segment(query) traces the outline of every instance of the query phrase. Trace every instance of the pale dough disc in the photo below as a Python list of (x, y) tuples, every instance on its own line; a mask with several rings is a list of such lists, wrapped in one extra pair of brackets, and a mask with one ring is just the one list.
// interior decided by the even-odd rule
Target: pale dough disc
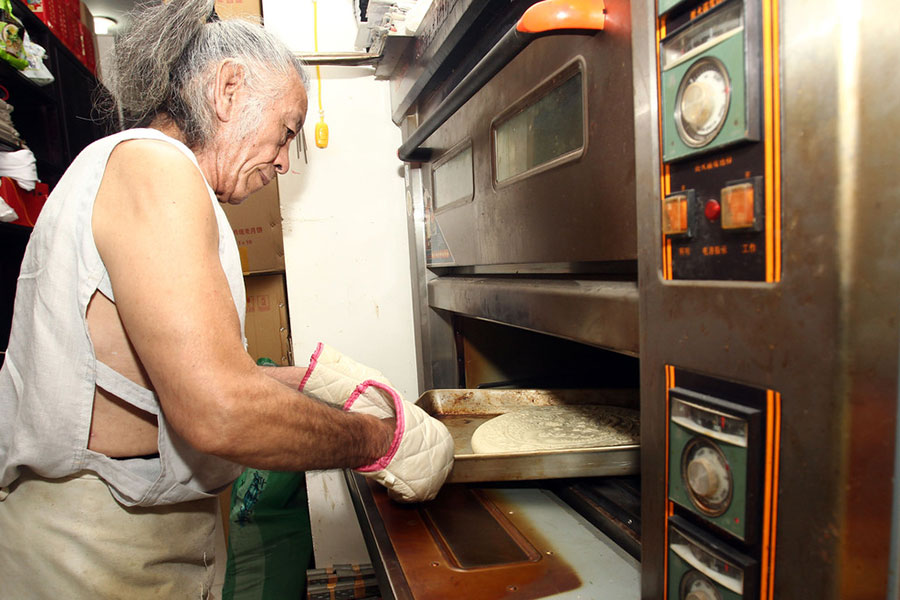
[(529, 407), (502, 414), (485, 422), (476, 429), (471, 440), (472, 451), (477, 454), (505, 453), (638, 444), (639, 440), (639, 411), (618, 407), (591, 405), (562, 405)]

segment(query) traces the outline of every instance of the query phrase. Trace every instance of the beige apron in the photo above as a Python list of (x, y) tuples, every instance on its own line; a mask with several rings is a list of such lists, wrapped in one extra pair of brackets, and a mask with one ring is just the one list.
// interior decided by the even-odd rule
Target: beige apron
[(94, 474), (85, 471), (66, 478), (48, 480), (23, 469), (22, 476), (10, 486), (9, 493), (0, 495), (0, 597), (14, 599), (167, 599), (209, 600), (214, 574), (214, 540), (217, 501), (216, 497), (171, 505), (148, 507), (125, 507), (114, 499), (106, 483)]

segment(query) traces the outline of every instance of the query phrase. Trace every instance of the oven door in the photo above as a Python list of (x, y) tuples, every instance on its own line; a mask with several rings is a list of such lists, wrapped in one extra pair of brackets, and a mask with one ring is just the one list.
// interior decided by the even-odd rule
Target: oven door
[[(426, 213), (426, 259), (428, 266), (483, 267), (475, 272), (521, 272), (521, 265), (541, 265), (544, 270), (569, 272), (574, 264), (595, 272), (635, 271), (636, 262), (633, 103), (629, 12), (627, 2), (607, 1), (608, 20), (603, 31), (559, 34), (534, 40), (483, 85), (424, 142), (432, 159), (422, 168)], [(426, 103), (419, 106), (420, 117), (438, 111)]]

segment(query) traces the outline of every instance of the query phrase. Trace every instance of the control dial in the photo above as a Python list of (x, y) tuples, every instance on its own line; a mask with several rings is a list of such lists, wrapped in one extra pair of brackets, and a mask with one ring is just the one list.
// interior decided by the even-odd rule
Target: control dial
[(686, 445), (682, 454), (682, 478), (692, 502), (698, 508), (705, 513), (714, 516), (722, 515), (730, 504), (733, 491), (733, 479), (727, 460), (719, 447), (707, 439), (698, 437), (693, 439)]
[(721, 595), (714, 585), (703, 575), (697, 571), (690, 571), (684, 577), (681, 583), (680, 596), (680, 600), (721, 600)]
[(730, 100), (731, 86), (728, 74), (723, 64), (717, 59), (710, 57), (704, 57), (693, 64), (685, 74), (679, 86), (675, 102), (675, 123), (680, 137), (686, 145), (695, 148), (704, 146), (713, 140), (726, 121)]

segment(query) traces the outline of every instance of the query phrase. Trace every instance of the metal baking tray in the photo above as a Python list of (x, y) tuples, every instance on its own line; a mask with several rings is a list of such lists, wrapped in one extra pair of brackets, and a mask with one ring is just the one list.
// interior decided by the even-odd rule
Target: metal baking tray
[(445, 424), (454, 439), (454, 465), (447, 482), (477, 482), (510, 481), (579, 477), (631, 475), (638, 473), (640, 465), (640, 444), (498, 454), (475, 454), (471, 446), (471, 437), (478, 426), (493, 417), (522, 407), (580, 404), (619, 406), (637, 409), (640, 403), (637, 389), (611, 390), (441, 389), (426, 391), (417, 401), (419, 407)]

